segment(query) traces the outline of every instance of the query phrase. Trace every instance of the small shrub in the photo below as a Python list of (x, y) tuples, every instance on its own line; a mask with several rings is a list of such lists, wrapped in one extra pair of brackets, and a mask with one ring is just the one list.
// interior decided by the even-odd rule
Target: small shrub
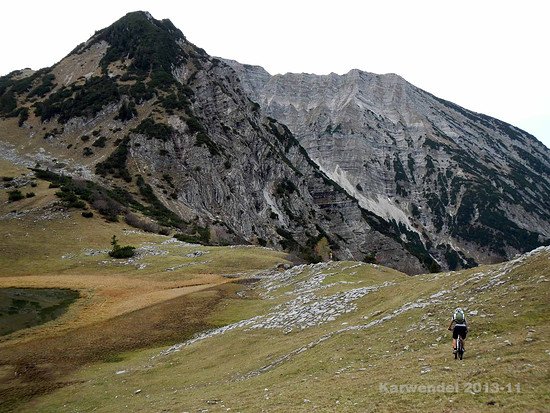
[(38, 184), (35, 182), (31, 182), (30, 186), (31, 184), (31, 188), (32, 186), (33, 188), (37, 187)]
[(118, 114), (115, 118), (115, 120), (127, 121), (137, 116), (137, 111), (134, 102), (124, 102), (121, 106)]
[(106, 145), (107, 140), (105, 136), (102, 136), (92, 143), (93, 148), (94, 147), (97, 147), (104, 148)]
[(35, 196), (35, 193), (33, 192), (30, 192), (26, 193), (25, 197), (27, 198), (31, 198)]
[(159, 234), (167, 236), (170, 235), (170, 230), (168, 228), (164, 227), (165, 228), (160, 228), (160, 230), (158, 232)]
[(8, 192), (8, 200), (9, 202), (13, 202), (18, 201), (24, 198), (23, 194), (18, 190), (13, 190)]
[(113, 235), (111, 242), (112, 248), (111, 252), (110, 250), (109, 252), (109, 256), (113, 258), (130, 258), (134, 256), (135, 252), (134, 253), (135, 247), (131, 246), (120, 246), (117, 239), (115, 235)]
[(92, 211), (85, 211), (81, 213), (82, 216), (86, 218), (92, 218), (93, 216), (94, 215)]
[(94, 153), (92, 149), (88, 147), (84, 147), (83, 150), (82, 154), (87, 157), (93, 155), (93, 153)]
[(213, 141), (211, 139), (205, 132), (199, 132), (198, 134), (197, 132), (195, 146), (206, 146), (209, 151), (211, 155), (215, 156), (216, 155), (220, 155), (220, 149), (217, 144)]
[(205, 130), (202, 124), (195, 116), (189, 118), (186, 122), (188, 127), (189, 132), (192, 134), (196, 132), (205, 132)]
[(163, 174), (163, 180), (168, 183), (169, 186), (173, 188), (175, 187), (173, 182), (173, 178), (168, 174)]
[(284, 180), (277, 185), (276, 191), (277, 195), (282, 196), (291, 194), (296, 191), (297, 191), (297, 188), (293, 182), (285, 178)]
[(377, 264), (376, 253), (372, 252), (371, 252), (367, 254), (363, 260), (363, 262), (367, 263), (376, 264)]

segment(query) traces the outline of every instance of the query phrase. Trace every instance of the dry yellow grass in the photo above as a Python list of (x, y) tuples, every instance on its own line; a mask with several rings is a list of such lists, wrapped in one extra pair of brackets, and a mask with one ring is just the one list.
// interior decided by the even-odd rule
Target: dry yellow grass
[[(383, 279), (390, 280), (394, 283), (357, 301), (358, 309), (324, 325), (286, 334), (280, 330), (253, 330), (239, 329), (195, 343), (167, 356), (160, 356), (162, 348), (127, 353), (117, 362), (95, 364), (70, 377), (74, 383), (26, 406), (23, 411), (93, 411), (105, 412), (142, 411), (229, 411), (310, 412), (417, 412), (544, 412), (549, 402), (547, 360), (548, 314), (550, 253), (546, 253), (517, 266), (499, 278), (503, 268), (499, 265), (483, 267), (459, 273), (408, 277), (383, 269), (379, 272), (367, 266), (351, 271), (338, 269), (348, 267), (349, 263), (334, 264), (329, 271), (336, 274), (329, 281), (346, 281), (360, 284), (341, 284), (341, 290), (379, 284)], [(455, 361), (450, 352), (450, 333), (446, 330), (449, 315), (457, 304), (478, 312), (469, 319), (471, 328), (465, 361)], [(435, 386), (442, 384), (453, 386), (450, 392), (403, 391), (390, 393), (385, 386)], [(391, 314), (390, 319), (363, 330), (343, 330), (345, 326), (363, 325)], [(259, 315), (268, 312), (269, 308), (254, 300), (248, 300)], [(220, 314), (237, 313), (246, 314), (239, 306), (227, 305)], [(294, 297), (281, 291), (271, 302), (271, 306)], [(412, 307), (401, 313), (395, 311), (410, 303), (425, 303), (424, 307)], [(445, 290), (444, 300), (432, 295)], [(307, 272), (295, 282), (299, 283), (308, 277)]]
[[(167, 243), (168, 237), (138, 232), (122, 223), (109, 223), (97, 216), (91, 219), (82, 218), (80, 211), (68, 211), (57, 205), (56, 189), (49, 187), (49, 183), (37, 180), (38, 185), (18, 188), (24, 193), (33, 191), (36, 196), (11, 203), (7, 202), (7, 189), (0, 191), (0, 288), (67, 288), (79, 291), (81, 297), (58, 319), (30, 328), (20, 330), (0, 338), (0, 410), (10, 409), (28, 399), (63, 386), (69, 373), (92, 361), (110, 360), (120, 352), (160, 345), (188, 338), (197, 332), (214, 326), (206, 318), (222, 301), (234, 296), (236, 289), (228, 284), (236, 280), (225, 275), (238, 273), (246, 275), (286, 261), (286, 254), (265, 249), (248, 247), (226, 248)], [(121, 245), (134, 245), (145, 250), (134, 262), (110, 259), (107, 255), (112, 235), (116, 235)], [(0, 161), (0, 176), (17, 177), (30, 174), (28, 170), (6, 161)], [(204, 258), (188, 255), (198, 251), (204, 254)]]

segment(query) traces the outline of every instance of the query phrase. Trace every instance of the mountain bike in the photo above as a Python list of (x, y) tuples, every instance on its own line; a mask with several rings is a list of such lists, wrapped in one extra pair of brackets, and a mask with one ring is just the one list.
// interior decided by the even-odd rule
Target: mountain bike
[(457, 347), (455, 355), (455, 359), (457, 359), (457, 356), (461, 361), (463, 358), (464, 350), (463, 343), (463, 339), (461, 335), (459, 333), (457, 340)]

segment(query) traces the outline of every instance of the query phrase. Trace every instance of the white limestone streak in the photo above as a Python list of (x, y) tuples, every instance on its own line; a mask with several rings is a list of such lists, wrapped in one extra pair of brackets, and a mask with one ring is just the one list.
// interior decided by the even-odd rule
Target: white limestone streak
[[(327, 296), (318, 297), (315, 293), (325, 289), (329, 286), (335, 284), (322, 285), (324, 278), (334, 274), (320, 272), (321, 270), (329, 268), (333, 263), (322, 263), (314, 265), (301, 265), (280, 273), (269, 272), (269, 277), (262, 287), (272, 292), (284, 285), (289, 285), (308, 268), (314, 273), (306, 280), (297, 283), (292, 293), (298, 295), (295, 299), (275, 307), (273, 311), (263, 316), (258, 316), (200, 334), (190, 340), (175, 345), (159, 354), (166, 355), (178, 351), (184, 346), (188, 346), (202, 340), (219, 335), (238, 328), (247, 328), (247, 330), (264, 329), (282, 329), (286, 334), (296, 329), (301, 330), (334, 321), (341, 316), (356, 310), (355, 301), (370, 293), (395, 284), (388, 281), (380, 285), (357, 288)], [(357, 264), (345, 269), (355, 268), (366, 264)]]

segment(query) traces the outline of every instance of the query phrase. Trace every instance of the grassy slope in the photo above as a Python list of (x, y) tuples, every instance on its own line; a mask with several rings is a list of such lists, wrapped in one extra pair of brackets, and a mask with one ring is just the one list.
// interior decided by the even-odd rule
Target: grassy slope
[[(33, 191), (37, 196), (15, 202), (7, 202), (9, 188), (0, 190), (0, 287), (35, 288), (69, 288), (79, 291), (81, 298), (59, 318), (41, 325), (21, 330), (0, 338), (0, 411), (9, 410), (32, 398), (63, 385), (69, 373), (88, 363), (115, 359), (120, 352), (163, 345), (188, 338), (197, 332), (217, 326), (219, 322), (210, 323), (206, 318), (220, 302), (233, 298), (238, 287), (230, 284), (236, 274), (253, 275), (259, 270), (287, 262), (286, 254), (266, 249), (247, 247), (224, 248), (175, 243), (168, 237), (134, 231), (121, 223), (108, 223), (96, 215), (91, 219), (82, 218), (79, 211), (67, 211), (60, 207), (54, 189), (48, 188), (48, 183), (38, 180), (36, 187), (26, 186), (19, 188), (23, 194)], [(146, 252), (134, 260), (112, 260), (106, 255), (112, 235), (117, 235), (121, 245), (131, 244)], [(0, 161), (0, 176), (17, 177), (27, 175), (29, 171), (5, 161)], [(196, 257), (187, 255), (198, 251), (204, 254)], [(90, 256), (89, 250), (97, 252)]]
[[(484, 267), (461, 272), (411, 277), (386, 268), (356, 263), (334, 263), (324, 270), (305, 269), (265, 297), (265, 280), (252, 287), (228, 283), (223, 274), (253, 275), (286, 260), (284, 254), (259, 248), (217, 248), (163, 243), (167, 237), (125, 231), (125, 225), (85, 219), (77, 212), (41, 219), (55, 201), (54, 191), (39, 181), (35, 197), (9, 204), (4, 191), (0, 191), (0, 228), (3, 238), (0, 257), (0, 287), (61, 287), (78, 289), (83, 297), (60, 319), (12, 334), (0, 339), (0, 392), (11, 399), (0, 410), (18, 406), (20, 411), (196, 411), (203, 408), (212, 411), (362, 411), (544, 411), (550, 399), (548, 388), (548, 313), (550, 266), (548, 252), (521, 262)], [(316, 327), (286, 333), (280, 329), (238, 329), (182, 347), (178, 352), (161, 356), (162, 346), (183, 341), (196, 332), (270, 312), (273, 307), (295, 298), (299, 284), (322, 272), (331, 273), (315, 291), (318, 298), (361, 287), (393, 283), (356, 301), (357, 309)], [(167, 255), (142, 257), (136, 264), (147, 264), (139, 271), (135, 265), (120, 265), (102, 255), (86, 256), (85, 249), (107, 249), (113, 233), (124, 243), (166, 251)], [(458, 305), (478, 313), (469, 317), (471, 328), (464, 362), (451, 359), (449, 334), (446, 330), (450, 313)], [(379, 389), (383, 384), (458, 384), (458, 393), (435, 393), (387, 394)], [(0, 176), (12, 176), (27, 172), (2, 162)], [(12, 209), (25, 213), (19, 218), (5, 218)], [(494, 393), (493, 383), (512, 388)], [(192, 259), (185, 254), (198, 251), (207, 253)], [(403, 312), (393, 313), (411, 303), (417, 304)], [(468, 383), (479, 383), (482, 388), (468, 387)], [(235, 294), (245, 288), (245, 298)], [(442, 298), (430, 296), (444, 290)], [(491, 288), (479, 288), (493, 282)], [(479, 390), (475, 395), (465, 390)]]
[[(357, 310), (344, 315), (330, 323), (286, 334), (279, 330), (236, 330), (197, 342), (169, 355), (160, 356), (160, 349), (127, 353), (119, 362), (94, 364), (71, 377), (78, 383), (59, 390), (28, 405), (27, 411), (152, 411), (228, 411), (369, 411), (546, 411), (549, 400), (548, 350), (549, 252), (545, 252), (521, 262), (483, 267), (458, 273), (428, 275), (411, 278), (390, 270), (364, 265), (352, 270), (349, 263), (334, 263), (329, 270), (337, 274), (327, 282), (347, 280), (355, 284), (341, 284), (316, 292), (320, 297), (334, 292), (392, 281), (394, 285), (372, 292), (359, 300)], [(226, 321), (247, 317), (256, 312), (267, 312), (266, 301), (274, 305), (292, 298), (292, 290), (300, 280), (309, 277), (307, 269), (293, 284), (273, 293), (273, 300), (261, 300), (252, 296), (244, 303), (221, 305), (211, 318)], [(449, 333), (446, 329), (451, 311), (460, 304), (468, 311), (471, 328), (465, 361), (456, 361), (451, 357)], [(386, 394), (382, 385), (457, 385), (458, 392), (430, 393)], [(367, 323), (387, 316), (387, 320), (366, 328)], [(416, 303), (417, 308), (393, 312), (411, 303)], [(495, 384), (506, 387), (510, 382), (511, 392), (506, 388), (496, 391)], [(329, 338), (316, 344), (323, 335)], [(364, 326), (353, 331), (350, 326)], [(442, 291), (443, 296), (430, 297)]]

